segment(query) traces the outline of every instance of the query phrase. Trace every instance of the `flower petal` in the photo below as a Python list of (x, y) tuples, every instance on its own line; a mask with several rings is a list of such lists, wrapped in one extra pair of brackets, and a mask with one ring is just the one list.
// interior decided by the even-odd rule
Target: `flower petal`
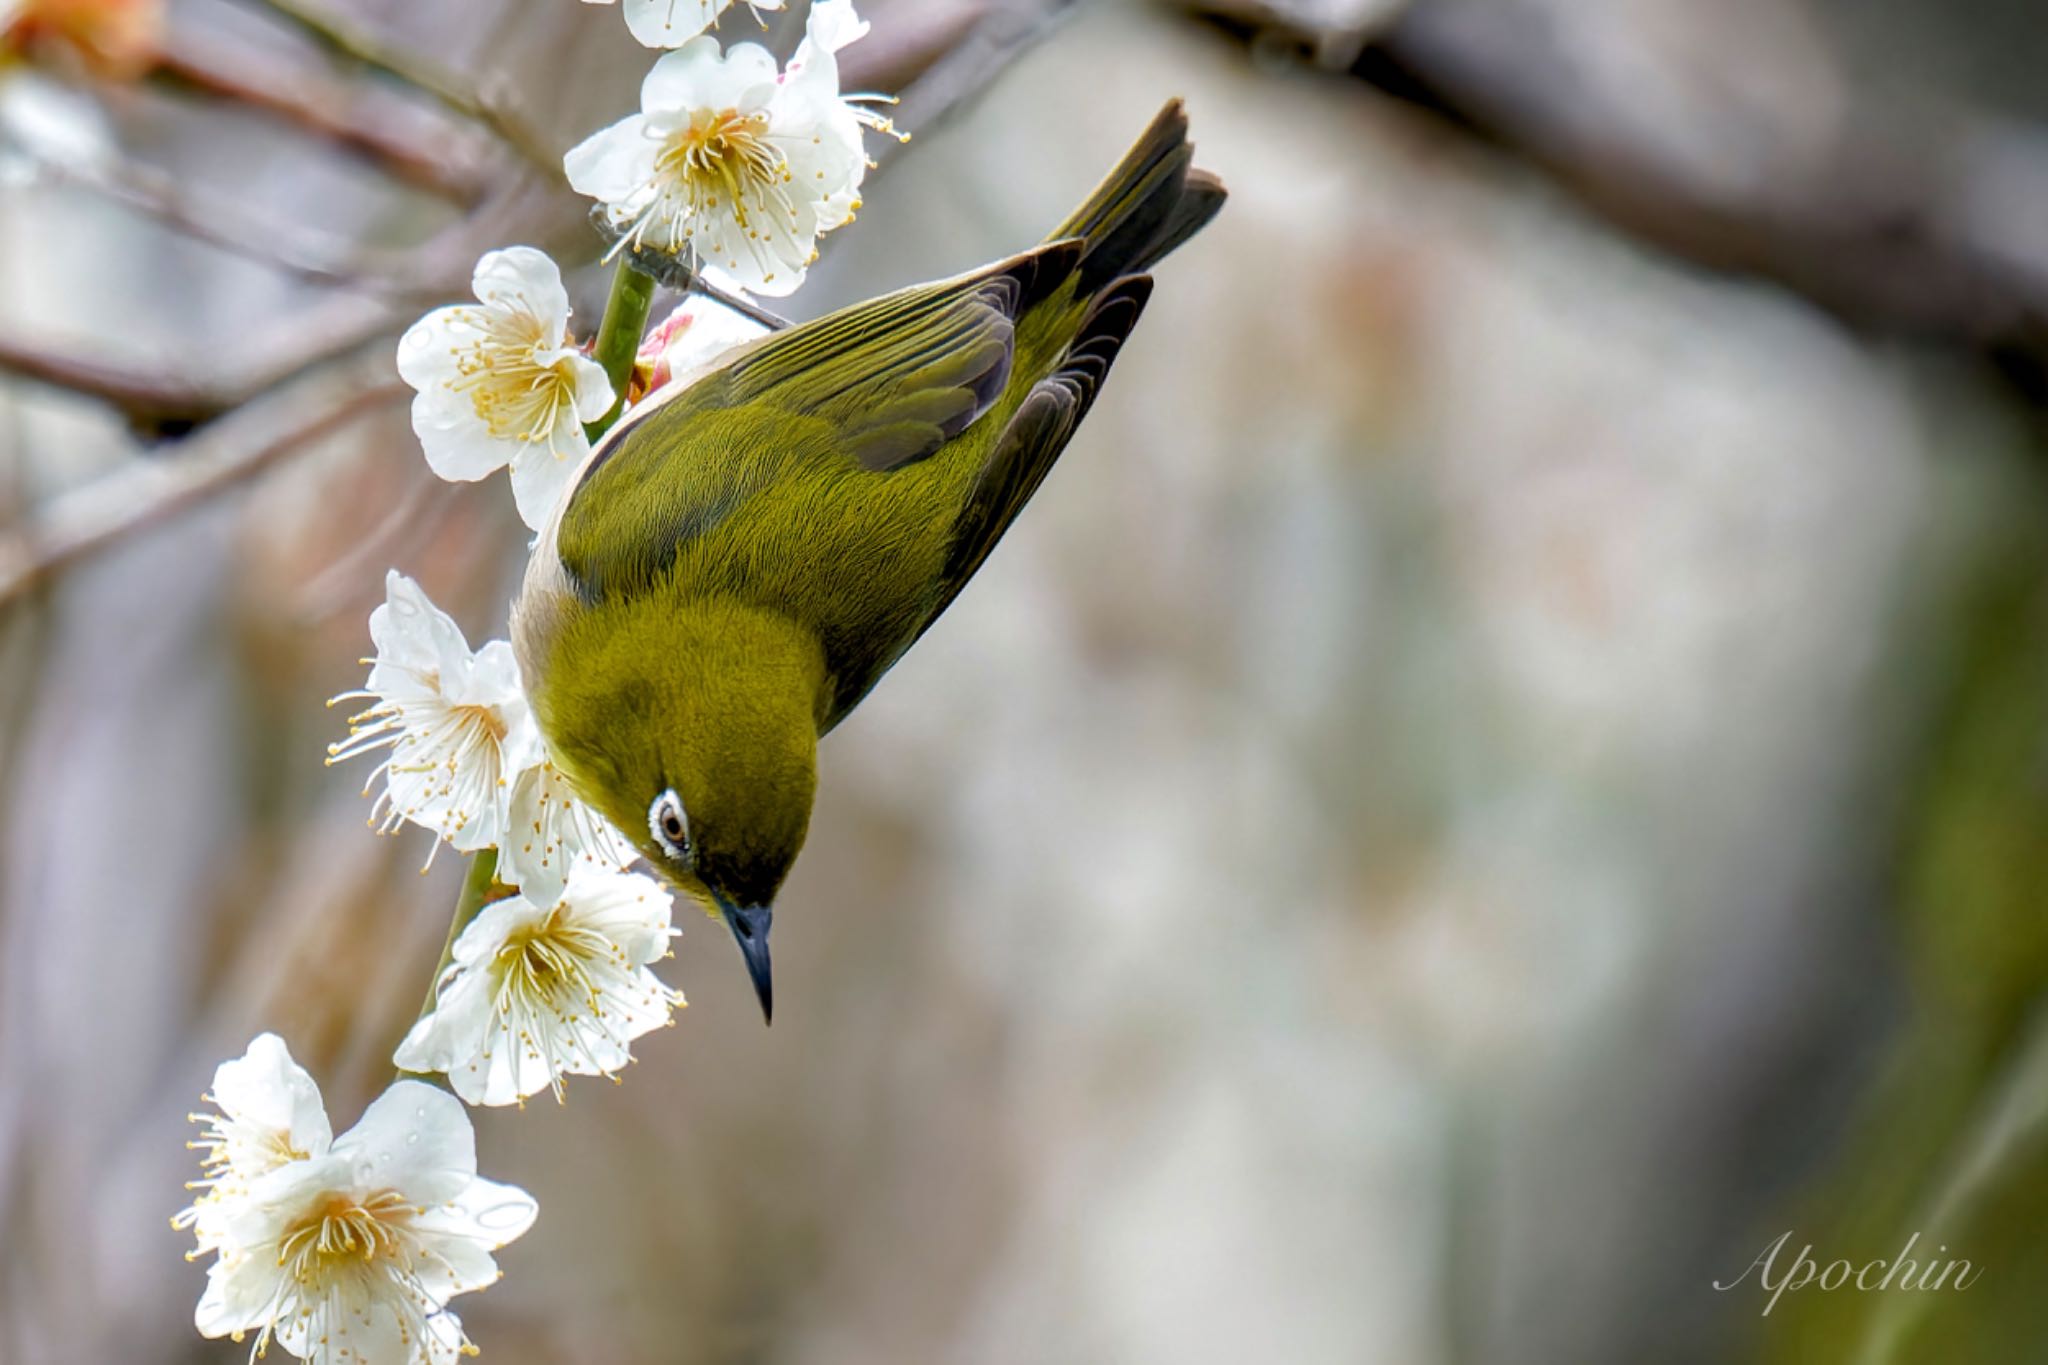
[(557, 264), (543, 252), (528, 246), (514, 246), (488, 252), (478, 260), (471, 283), (478, 299), (489, 307), (531, 314), (542, 321), (544, 336), (561, 337), (571, 309)]
[[(537, 1200), (520, 1187), (477, 1177), (451, 1199), (430, 1209), (421, 1217), (416, 1225), (442, 1238), (467, 1240), (490, 1250), (499, 1249), (520, 1237), (531, 1228), (538, 1214)], [(481, 1284), (463, 1283), (462, 1289), (478, 1288)]]
[(277, 1133), (292, 1149), (315, 1155), (324, 1154), (331, 1142), (331, 1129), (318, 1086), (310, 1075), (293, 1061), (282, 1038), (267, 1032), (253, 1039), (243, 1057), (226, 1062), (217, 1069), (211, 1090), (215, 1102), (228, 1117)]
[(350, 1161), (358, 1187), (394, 1189), (423, 1205), (439, 1204), (457, 1196), (476, 1175), (474, 1133), (462, 1104), (446, 1091), (423, 1082), (404, 1080), (394, 1083), (370, 1105), (356, 1125), (334, 1143), (332, 1156)]
[(635, 39), (645, 46), (656, 48), (673, 48), (696, 37), (713, 24), (730, 0), (625, 0), (624, 13), (628, 27)]
[(528, 446), (511, 464), (511, 482), (518, 512), (527, 526), (537, 531), (546, 527), (588, 453), (587, 442), (582, 441), (579, 427), (577, 447), (559, 450), (539, 445)]
[(561, 369), (565, 364), (574, 389), (574, 405), (577, 418), (585, 424), (601, 417), (613, 406), (616, 395), (603, 367), (588, 357), (573, 355), (556, 368)]
[(653, 175), (660, 146), (649, 131), (646, 118), (636, 113), (592, 134), (565, 153), (563, 171), (575, 191), (607, 203), (621, 203), (636, 195)]
[(411, 387), (421, 391), (446, 385), (457, 373), (457, 351), (475, 340), (479, 324), (474, 306), (453, 305), (432, 310), (413, 323), (401, 337), (397, 351), (396, 364), (401, 377)]
[(444, 388), (421, 390), (410, 407), (412, 426), (430, 468), (438, 477), (451, 482), (475, 482), (506, 466), (521, 448), (520, 442), (494, 437), (478, 416), (469, 397)]
[(715, 37), (695, 38), (657, 60), (643, 81), (641, 95), (643, 114), (747, 107), (749, 96), (763, 98), (778, 77), (774, 56), (758, 44), (740, 43), (724, 51)]

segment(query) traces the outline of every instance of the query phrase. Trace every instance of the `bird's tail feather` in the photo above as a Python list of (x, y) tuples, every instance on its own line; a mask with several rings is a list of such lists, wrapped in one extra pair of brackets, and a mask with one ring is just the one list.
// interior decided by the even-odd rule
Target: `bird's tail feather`
[(1180, 99), (1168, 103), (1125, 156), (1083, 204), (1051, 234), (1048, 240), (1079, 239), (1085, 244), (1079, 267), (1081, 294), (1092, 294), (1119, 277), (1144, 271), (1203, 227), (1220, 210), (1227, 193), (1215, 175), (1192, 166), (1193, 147), (1187, 141), (1188, 121)]

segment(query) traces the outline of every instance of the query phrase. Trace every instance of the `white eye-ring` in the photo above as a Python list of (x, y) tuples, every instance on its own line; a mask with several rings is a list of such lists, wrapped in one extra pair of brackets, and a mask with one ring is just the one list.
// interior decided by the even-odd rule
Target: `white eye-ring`
[(684, 806), (674, 790), (670, 789), (657, 796), (648, 809), (648, 822), (650, 831), (656, 841), (669, 856), (681, 862), (689, 862), (692, 856), (687, 815)]

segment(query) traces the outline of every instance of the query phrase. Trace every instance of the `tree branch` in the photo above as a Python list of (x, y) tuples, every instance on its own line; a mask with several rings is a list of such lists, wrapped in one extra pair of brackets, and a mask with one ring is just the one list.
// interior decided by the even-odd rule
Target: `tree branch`
[(232, 486), (407, 390), (393, 371), (386, 346), (365, 346), (226, 415), (182, 443), (177, 460), (143, 460), (55, 499), (18, 528), (0, 532), (0, 604), (5, 604), (51, 573), (131, 533), (157, 523)]
[(465, 77), (399, 45), (387, 42), (371, 28), (356, 22), (326, 6), (304, 0), (242, 0), (285, 19), (310, 40), (337, 57), (425, 93), (455, 113), (485, 128), (552, 183), (567, 186), (559, 150), (514, 112), (472, 89)]
[[(381, 110), (375, 101), (364, 102), (359, 89), (301, 61), (281, 63), (276, 52), (233, 54), (198, 25), (187, 25), (167, 35), (155, 68), (154, 77), (269, 113), (366, 160), (399, 181), (439, 194), (462, 205), (472, 204), (486, 192), (491, 178), (488, 165), (457, 133), (457, 125), (410, 128), (396, 110)], [(434, 122), (425, 109), (410, 109), (412, 124)]]
[[(960, 37), (957, 30), (944, 33), (942, 55), (930, 60), (902, 92), (894, 121), (915, 135), (926, 135), (966, 108), (993, 84), (996, 77), (1074, 12), (1079, 0), (997, 0), (983, 7), (980, 19)], [(895, 51), (876, 54), (873, 62), (852, 68), (858, 74), (902, 65), (906, 53)], [(875, 151), (874, 164), (879, 169), (895, 159), (906, 143), (886, 142)], [(849, 50), (849, 57), (860, 52), (860, 43)]]
[(206, 422), (337, 356), (393, 334), (392, 320), (383, 309), (365, 310), (357, 300), (335, 299), (332, 307), (304, 309), (255, 342), (245, 361), (200, 374), (169, 364), (126, 364), (100, 358), (97, 344), (81, 339), (68, 343), (43, 331), (33, 341), (0, 333), (0, 371), (105, 401), (143, 428), (178, 428)]
[[(2018, 351), (2048, 365), (2048, 250), (2025, 227), (2048, 220), (2048, 163), (2037, 134), (1959, 111), (1944, 123), (1901, 124), (1898, 112), (1854, 90), (1817, 36), (1811, 53), (1776, 55), (1782, 66), (1815, 92), (1841, 87), (1849, 103), (1838, 115), (1794, 125), (1785, 107), (1700, 77), (1713, 63), (1646, 43), (1633, 56), (1648, 68), (1622, 81), (1594, 48), (1617, 41), (1610, 22), (1554, 0), (1421, 0), (1391, 16), (1349, 67), (1351, 75), (1536, 165), (1608, 222), (1639, 240), (1712, 269), (1761, 277), (1805, 297), (1850, 323), (1981, 349), (2005, 360)], [(1270, 39), (1274, 30), (1239, 4), (1196, 4), (1246, 39)], [(1654, 86), (1672, 97), (1646, 109), (1639, 95)], [(1318, 47), (1318, 34), (1293, 33), (1303, 48)]]

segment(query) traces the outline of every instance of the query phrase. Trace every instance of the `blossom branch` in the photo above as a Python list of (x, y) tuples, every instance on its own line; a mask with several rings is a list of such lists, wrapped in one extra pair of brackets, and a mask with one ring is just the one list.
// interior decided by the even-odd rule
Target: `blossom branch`
[(603, 369), (615, 396), (612, 406), (599, 418), (585, 425), (585, 436), (594, 443), (622, 415), (634, 362), (645, 326), (656, 283), (653, 276), (635, 267), (629, 260), (620, 260), (614, 272), (609, 298), (594, 348), (594, 358)]
[[(497, 899), (517, 893), (515, 889), (497, 882), (498, 852), (495, 848), (484, 848), (471, 857), (443, 949), (435, 966), (416, 1018), (425, 1019), (438, 1005), (441, 981), (453, 961), (457, 941), (486, 905)], [(446, 1087), (446, 1078), (441, 1074), (400, 1069), (396, 1072), (400, 1079), (418, 1079)]]
[[(622, 259), (615, 269), (610, 294), (595, 343), (595, 360), (604, 370), (615, 397), (611, 409), (583, 427), (586, 437), (594, 443), (623, 413), (628, 384), (656, 286), (655, 278)], [(499, 854), (495, 847), (486, 847), (473, 854), (452, 916), (449, 932), (415, 1023), (426, 1020), (436, 1010), (442, 978), (452, 964), (457, 941), (489, 902), (517, 892), (498, 883)], [(400, 1069), (401, 1078), (420, 1074)]]

